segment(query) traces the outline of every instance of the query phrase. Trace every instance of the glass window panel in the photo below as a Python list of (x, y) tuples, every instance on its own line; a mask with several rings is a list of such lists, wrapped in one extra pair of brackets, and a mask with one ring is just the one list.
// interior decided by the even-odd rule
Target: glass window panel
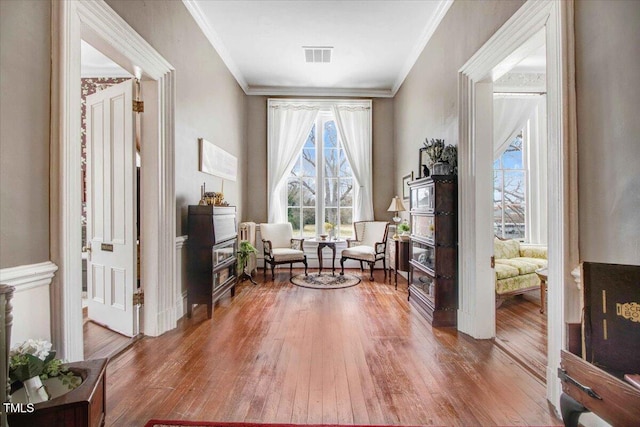
[(288, 184), (288, 206), (301, 206), (301, 200), (300, 183), (298, 179), (289, 179)]
[(350, 206), (349, 208), (340, 208), (340, 232), (339, 237), (350, 237), (354, 235), (353, 226), (353, 210)]
[(325, 208), (325, 223), (329, 223), (337, 227), (339, 223), (338, 218), (338, 209), (336, 208)]
[(330, 207), (337, 207), (338, 205), (339, 190), (338, 187), (338, 179), (334, 178), (325, 178), (324, 194), (324, 198), (325, 206)]
[(298, 157), (291, 171), (290, 176), (297, 176), (295, 177), (301, 176), (302, 170), (301, 163), (301, 159), (302, 158)]
[(502, 157), (500, 157), (494, 161), (493, 168), (496, 169), (500, 169), (500, 158)]
[(288, 211), (288, 221), (292, 224), (293, 232), (294, 236), (299, 236), (300, 234), (300, 225), (301, 223), (300, 208), (289, 208)]
[(304, 148), (311, 148), (315, 147), (316, 135), (316, 128), (315, 124), (314, 124), (304, 145)]
[(315, 179), (311, 178), (302, 179), (302, 202), (303, 206), (316, 206), (316, 198)]
[(524, 205), (511, 204), (504, 207), (504, 237), (508, 238), (519, 239), (524, 238), (525, 233), (524, 214)]
[(302, 149), (302, 165), (303, 169), (302, 172), (304, 176), (316, 176), (316, 149)]
[(325, 167), (324, 169), (326, 177), (334, 177), (338, 175), (339, 163), (339, 151), (336, 149), (332, 149), (324, 148), (324, 161)]
[(302, 208), (303, 223), (303, 227), (302, 236), (305, 237), (314, 237), (316, 234), (316, 227), (315, 208)]
[(353, 174), (352, 170), (346, 156), (344, 149), (340, 150), (339, 167), (339, 176), (342, 177), (351, 177)]
[(338, 137), (335, 122), (331, 120), (324, 123), (324, 136), (323, 140), (325, 147), (337, 147), (338, 143)]
[(340, 193), (340, 197), (339, 202), (341, 207), (353, 206), (353, 180), (348, 178), (340, 179), (340, 188), (339, 186)]
[(524, 171), (504, 171), (504, 181), (503, 183), (505, 203), (520, 203), (524, 202), (525, 186), (524, 175)]
[(522, 169), (523, 167), (522, 137), (518, 135), (503, 154), (502, 157), (502, 164), (504, 169)]

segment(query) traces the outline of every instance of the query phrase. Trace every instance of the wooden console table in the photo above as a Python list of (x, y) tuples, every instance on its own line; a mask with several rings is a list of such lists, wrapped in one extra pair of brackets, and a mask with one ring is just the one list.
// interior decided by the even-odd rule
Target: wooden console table
[(392, 245), (389, 246), (390, 258), (389, 268), (394, 270), (395, 276), (395, 289), (397, 289), (398, 279), (398, 271), (403, 271), (407, 272), (410, 270), (409, 257), (409, 252), (410, 242), (408, 239), (392, 238)]
[(31, 427), (36, 426), (59, 427), (101, 427), (105, 425), (106, 409), (106, 388), (105, 373), (108, 359), (92, 360), (65, 364), (73, 372), (82, 377), (83, 381), (77, 388), (63, 395), (48, 401), (35, 404), (33, 413), (8, 413), (8, 422), (11, 427)]

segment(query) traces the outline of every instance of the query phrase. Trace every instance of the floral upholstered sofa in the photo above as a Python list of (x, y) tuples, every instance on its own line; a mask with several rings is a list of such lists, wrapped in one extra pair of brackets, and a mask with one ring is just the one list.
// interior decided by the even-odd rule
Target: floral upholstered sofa
[(511, 295), (520, 294), (524, 292), (539, 289), (540, 281), (535, 271), (540, 268), (547, 267), (547, 248), (543, 246), (530, 244), (525, 244), (521, 243), (516, 240), (505, 240), (495, 237), (494, 242), (495, 270), (496, 277), (495, 286), (498, 299)]

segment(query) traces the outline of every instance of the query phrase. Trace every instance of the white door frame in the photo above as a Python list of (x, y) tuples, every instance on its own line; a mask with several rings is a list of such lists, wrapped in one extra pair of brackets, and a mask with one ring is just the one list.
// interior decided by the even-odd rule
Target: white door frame
[(52, 340), (60, 355), (70, 361), (83, 360), (83, 338), (81, 296), (81, 235), (80, 218), (81, 198), (80, 167), (80, 41), (85, 39), (141, 80), (146, 107), (142, 120), (141, 218), (143, 216), (141, 235), (141, 278), (145, 290), (144, 327), (145, 334), (156, 336), (176, 326), (176, 285), (174, 280), (176, 220), (174, 174), (174, 136), (175, 72), (172, 66), (103, 1), (53, 1), (52, 6), (52, 91), (50, 177), (51, 258), (60, 267), (52, 285)]
[(575, 103), (573, 1), (541, 0), (528, 0), (459, 71), (459, 173), (460, 189), (459, 198), (460, 214), (459, 219), (460, 241), (459, 245), (460, 285), (458, 319), (458, 329), (476, 338), (492, 338), (495, 334), (495, 308), (495, 295), (494, 274), (490, 266), (490, 257), (493, 253), (492, 212), (492, 157), (492, 131), (492, 83), (501, 71), (498, 66), (507, 62), (517, 63), (524, 53), (520, 47), (539, 31), (545, 31), (547, 56), (548, 178), (548, 224), (549, 282), (558, 285), (548, 287), (548, 342), (547, 397), (558, 409), (561, 386), (556, 374), (560, 359), (560, 350), (565, 347), (565, 321), (575, 321), (579, 306), (579, 296), (570, 272), (578, 265), (577, 164), (576, 119)]

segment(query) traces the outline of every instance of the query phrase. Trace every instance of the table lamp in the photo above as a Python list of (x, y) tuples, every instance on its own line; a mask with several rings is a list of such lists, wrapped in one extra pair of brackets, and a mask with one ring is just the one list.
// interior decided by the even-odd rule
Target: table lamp
[(399, 237), (397, 232), (397, 228), (398, 224), (401, 220), (401, 217), (399, 217), (398, 213), (406, 210), (403, 204), (401, 199), (397, 196), (393, 197), (390, 205), (388, 209), (389, 212), (394, 212), (394, 216), (392, 219), (396, 226), (395, 231), (393, 238), (396, 239)]

